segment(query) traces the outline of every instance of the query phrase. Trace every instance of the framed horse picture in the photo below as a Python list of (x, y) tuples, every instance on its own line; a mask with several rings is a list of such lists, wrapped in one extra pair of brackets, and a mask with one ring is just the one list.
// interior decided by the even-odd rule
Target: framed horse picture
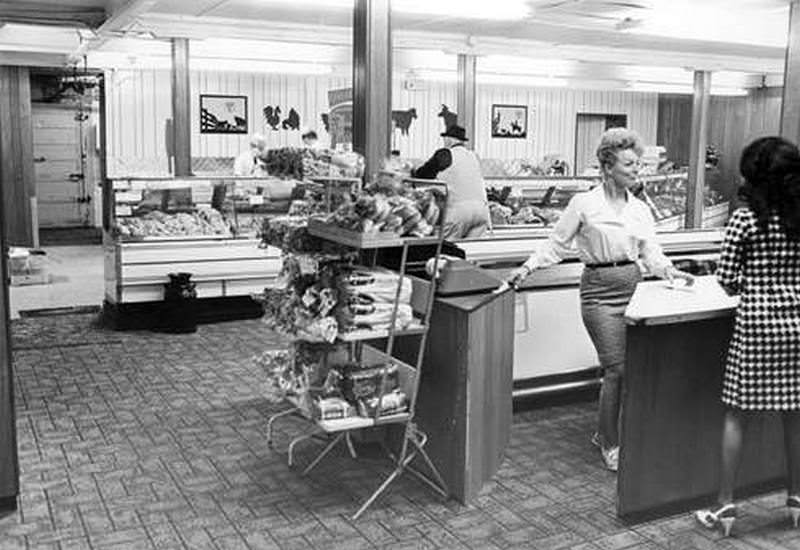
[(493, 104), (491, 115), (491, 138), (518, 138), (525, 139), (527, 136), (528, 112), (527, 106), (497, 104)]
[(240, 96), (200, 94), (200, 134), (246, 134), (248, 131), (247, 96)]

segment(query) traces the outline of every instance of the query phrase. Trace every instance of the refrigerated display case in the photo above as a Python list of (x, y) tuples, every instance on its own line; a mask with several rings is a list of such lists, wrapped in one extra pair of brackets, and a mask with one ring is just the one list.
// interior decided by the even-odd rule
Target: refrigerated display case
[(161, 301), (169, 273), (191, 272), (199, 298), (214, 297), (244, 296), (261, 291), (272, 283), (281, 268), (280, 250), (273, 247), (261, 247), (256, 234), (264, 218), (287, 212), (295, 181), (272, 178), (121, 178), (108, 181), (104, 190), (105, 217), (104, 222), (105, 298), (111, 304)]
[[(542, 177), (486, 178), (487, 193), (490, 203), (490, 210), (494, 232), (505, 235), (507, 229), (547, 229), (557, 222), (570, 199), (575, 193), (587, 191), (600, 183), (599, 177)], [(657, 231), (672, 231), (685, 228), (688, 174), (685, 170), (672, 173), (641, 175), (642, 190), (637, 195), (649, 206), (655, 220)], [(704, 194), (703, 228), (722, 227), (728, 218), (729, 203), (716, 191), (706, 187)]]
[[(533, 396), (558, 390), (595, 386), (599, 383), (597, 355), (583, 326), (580, 310), (579, 282), (583, 267), (576, 254), (557, 265), (534, 272), (523, 284), (515, 297), (514, 384), (516, 397)], [(536, 223), (495, 224), (492, 232), (479, 239), (461, 241), (457, 244), (466, 253), (466, 258), (501, 278), (525, 260), (529, 255), (552, 232), (552, 223), (544, 220)], [(723, 235), (722, 228), (690, 230), (665, 230), (660, 225), (657, 237), (667, 255), (678, 265), (701, 274), (712, 273), (715, 268)], [(599, 182), (594, 178), (533, 178), (515, 179), (505, 178), (501, 180), (487, 180), (487, 186), (499, 183), (512, 188), (505, 196), (516, 194), (525, 205), (550, 208), (556, 215), (574, 193), (587, 190)], [(727, 218), (727, 202), (721, 217), (721, 226)], [(653, 177), (647, 184), (664, 181)], [(657, 197), (664, 193), (655, 189)], [(665, 191), (675, 186), (664, 186)], [(661, 219), (671, 219), (673, 215)]]

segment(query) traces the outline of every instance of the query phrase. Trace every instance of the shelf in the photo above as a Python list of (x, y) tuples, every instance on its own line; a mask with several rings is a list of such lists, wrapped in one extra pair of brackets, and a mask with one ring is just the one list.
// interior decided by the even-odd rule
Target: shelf
[[(390, 333), (389, 329), (375, 330), (360, 329), (338, 334), (337, 339), (342, 342), (354, 342), (366, 340), (370, 340), (388, 338)], [(420, 324), (410, 326), (404, 329), (398, 329), (394, 331), (394, 336), (422, 335), (428, 328)]]
[(317, 420), (317, 425), (326, 432), (337, 432), (371, 427), (386, 424), (407, 422), (410, 418), (410, 413), (406, 412), (392, 415), (386, 415), (379, 417), (377, 421), (373, 418), (359, 416), (355, 416), (339, 419), (321, 420)]
[(406, 244), (414, 245), (437, 244), (440, 238), (436, 235), (428, 237), (400, 237), (393, 233), (384, 232), (370, 233), (363, 233), (340, 227), (330, 223), (311, 218), (308, 223), (308, 230), (309, 234), (340, 244), (361, 249), (372, 249), (402, 246)]

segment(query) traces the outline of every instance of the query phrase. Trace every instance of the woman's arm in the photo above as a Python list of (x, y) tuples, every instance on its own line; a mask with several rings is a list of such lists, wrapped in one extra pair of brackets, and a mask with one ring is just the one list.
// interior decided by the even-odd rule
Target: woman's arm
[(577, 195), (571, 199), (561, 217), (554, 227), (552, 232), (544, 242), (529, 257), (522, 266), (512, 271), (507, 280), (512, 284), (516, 284), (526, 278), (530, 273), (536, 269), (560, 263), (563, 259), (573, 251), (572, 242), (580, 227), (581, 221), (581, 214), (579, 204), (579, 196)]
[(661, 278), (671, 279), (670, 275), (674, 269), (672, 263), (665, 255), (662, 248), (656, 239), (655, 225), (655, 221), (649, 207), (643, 204), (642, 212), (644, 217), (644, 231), (639, 243), (639, 256), (649, 272)]
[(729, 295), (737, 294), (741, 291), (742, 281), (742, 272), (744, 256), (744, 247), (749, 226), (746, 209), (741, 208), (736, 210), (729, 220), (726, 229), (716, 273), (717, 280)]

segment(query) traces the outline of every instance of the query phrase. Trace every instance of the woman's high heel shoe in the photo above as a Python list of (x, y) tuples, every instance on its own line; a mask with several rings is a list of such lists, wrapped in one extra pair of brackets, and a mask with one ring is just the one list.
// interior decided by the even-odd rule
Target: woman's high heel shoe
[(705, 509), (695, 512), (695, 517), (699, 523), (710, 529), (716, 528), (718, 525), (722, 527), (723, 533), (725, 537), (729, 536), (737, 515), (737, 510), (735, 504), (729, 503), (722, 506), (715, 510)]
[(800, 524), (800, 496), (789, 496), (787, 499), (786, 504), (789, 509), (791, 516), (794, 528), (797, 528)]

